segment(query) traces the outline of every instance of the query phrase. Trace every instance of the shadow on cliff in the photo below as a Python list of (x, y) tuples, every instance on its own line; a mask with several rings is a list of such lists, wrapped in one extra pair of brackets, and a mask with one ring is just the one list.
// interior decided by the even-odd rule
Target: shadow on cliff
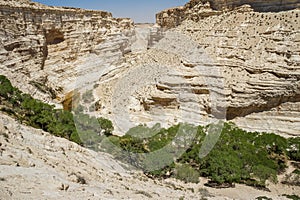
[(246, 107), (231, 107), (229, 106), (227, 110), (227, 117), (226, 115), (227, 120), (231, 120), (237, 117), (244, 117), (248, 115), (253, 113), (257, 113), (272, 110), (270, 109), (275, 108), (279, 106), (284, 103), (291, 102), (300, 102), (300, 94), (296, 94), (292, 96), (285, 96), (267, 97), (261, 98), (267, 102), (265, 104), (255, 105), (257, 104), (252, 104)]

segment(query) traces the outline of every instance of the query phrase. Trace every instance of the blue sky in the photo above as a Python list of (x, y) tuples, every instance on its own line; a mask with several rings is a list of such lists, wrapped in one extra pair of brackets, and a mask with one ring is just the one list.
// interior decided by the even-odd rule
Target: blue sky
[(57, 6), (66, 6), (83, 8), (87, 9), (102, 10), (108, 11), (112, 13), (114, 17), (128, 17), (132, 18), (136, 22), (155, 22), (155, 14), (160, 11), (164, 9), (182, 5), (183, 5), (190, 0), (85, 0), (32, 0), (41, 3), (48, 5)]

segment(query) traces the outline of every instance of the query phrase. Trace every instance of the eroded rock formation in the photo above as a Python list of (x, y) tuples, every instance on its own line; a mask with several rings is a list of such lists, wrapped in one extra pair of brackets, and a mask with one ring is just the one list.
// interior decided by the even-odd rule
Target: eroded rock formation
[[(211, 5), (213, 9), (219, 10), (230, 9), (230, 10), (242, 5), (246, 4), (251, 5), (252, 8), (256, 11), (271, 12), (275, 12), (289, 10), (297, 8), (300, 6), (300, 4), (299, 0), (284, 0), (286, 1), (278, 0), (207, 0)], [(202, 1), (205, 2), (205, 1), (206, 0)]]
[[(14, 84), (24, 91), (44, 100), (49, 100), (53, 98), (60, 98), (62, 94), (70, 91), (73, 87), (72, 82), (76, 76), (81, 76), (86, 72), (97, 71), (95, 63), (102, 64), (106, 63), (103, 59), (104, 54), (108, 57), (112, 58), (111, 63), (117, 62), (125, 51), (125, 46), (129, 39), (125, 37), (131, 34), (131, 29), (134, 23), (129, 19), (117, 19), (112, 17), (111, 13), (102, 11), (96, 11), (71, 8), (63, 8), (51, 7), (28, 1), (10, 1), (0, 1), (0, 58), (1, 62), (0, 72), (8, 76)], [(94, 58), (98, 62), (91, 62)]]
[[(199, 1), (191, 1), (183, 7), (163, 11), (157, 15), (158, 23), (167, 28), (179, 25), (175, 30), (191, 37), (194, 41), (198, 43), (213, 60), (214, 65), (222, 68), (226, 83), (223, 92), (227, 97), (227, 119), (235, 121), (241, 127), (252, 130), (269, 131), (292, 134), (296, 135), (300, 133), (300, 104), (299, 91), (300, 87), (299, 66), (300, 55), (299, 48), (299, 17), (300, 13), (298, 9), (282, 12), (256, 12), (252, 10), (267, 11), (280, 11), (299, 7), (299, 1), (290, 1), (283, 4), (279, 1), (210, 1), (204, 4)], [(251, 4), (252, 8), (246, 5), (241, 7), (235, 8), (243, 3)], [(225, 8), (233, 11), (219, 12), (217, 10), (224, 10)]]
[(299, 23), (298, 17), (300, 14), (298, 10), (275, 13), (239, 12), (241, 10), (236, 10), (221, 15), (213, 16), (199, 22), (187, 21), (177, 28), (197, 41), (213, 59), (214, 64), (223, 68), (223, 73), (226, 80), (226, 88), (230, 91), (227, 95), (227, 119), (233, 119), (242, 127), (254, 130), (271, 131), (278, 133), (300, 134), (299, 108), (300, 74), (299, 67), (300, 63), (299, 40)]
[(214, 15), (218, 15), (224, 11), (232, 10), (240, 6), (246, 5), (250, 5), (253, 10), (259, 12), (276, 12), (295, 9), (300, 7), (300, 3), (299, 0), (287, 0), (289, 1), (275, 0), (240, 0), (192, 0), (183, 6), (173, 8), (162, 11), (156, 15), (156, 21), (160, 26), (168, 28), (172, 28), (178, 26), (182, 22), (187, 19), (191, 19), (197, 21), (206, 17)]

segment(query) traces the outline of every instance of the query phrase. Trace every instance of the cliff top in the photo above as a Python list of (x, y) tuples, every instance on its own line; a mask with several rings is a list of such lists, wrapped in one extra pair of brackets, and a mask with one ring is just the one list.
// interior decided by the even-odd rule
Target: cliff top
[(110, 12), (98, 10), (91, 10), (78, 8), (70, 7), (66, 7), (50, 6), (28, 0), (0, 0), (0, 6), (5, 6), (17, 8), (27, 8), (39, 10), (51, 10), (55, 11), (74, 12), (87, 12), (104, 13), (110, 16), (112, 16), (112, 14)]

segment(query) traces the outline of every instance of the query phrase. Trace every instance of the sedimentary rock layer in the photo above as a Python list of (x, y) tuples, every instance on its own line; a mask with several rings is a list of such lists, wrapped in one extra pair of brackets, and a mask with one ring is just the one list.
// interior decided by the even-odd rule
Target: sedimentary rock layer
[[(220, 10), (229, 9), (233, 9), (239, 6), (247, 4), (252, 6), (251, 7), (256, 11), (263, 11), (274, 12), (288, 10), (294, 9), (299, 7), (300, 5), (300, 4), (299, 0), (284, 0), (286, 1), (278, 0), (207, 0), (211, 5), (213, 9)], [(205, 1), (206, 0), (202, 1), (205, 2)]]
[[(283, 11), (287, 7), (282, 7), (274, 1), (249, 1), (248, 3), (253, 2), (252, 8), (248, 6), (239, 7), (223, 13), (215, 11), (213, 9), (222, 10), (225, 5), (239, 5), (241, 1), (227, 2), (222, 6), (221, 2), (218, 7), (212, 5), (218, 1), (212, 1), (211, 6), (208, 4), (196, 3), (199, 1), (192, 1), (184, 7), (178, 9), (181, 11), (179, 15), (171, 9), (158, 14), (158, 21), (162, 26), (171, 27), (177, 24), (181, 24), (175, 29), (185, 35), (189, 35), (191, 39), (198, 43), (212, 59), (213, 66), (220, 67), (223, 71), (223, 76), (226, 80), (226, 84), (224, 84), (223, 93), (226, 97), (227, 106), (226, 119), (235, 121), (240, 126), (249, 130), (256, 130), (295, 135), (300, 134), (300, 111), (299, 102), (300, 78), (299, 19), (300, 13), (298, 9), (281, 12), (256, 12), (252, 9), (260, 10), (258, 5), (273, 7), (277, 11)], [(286, 6), (291, 5), (297, 7), (299, 2), (287, 2)], [(195, 65), (186, 63), (189, 66), (197, 66)], [(209, 17), (207, 9), (211, 11)], [(172, 23), (178, 19), (181, 19), (176, 23)]]
[(276, 12), (295, 9), (300, 7), (300, 3), (299, 0), (290, 0), (286, 1), (278, 0), (241, 0), (208, 0), (192, 0), (183, 6), (173, 8), (162, 11), (156, 15), (156, 20), (159, 25), (163, 27), (170, 28), (176, 27), (178, 25), (183, 21), (187, 19), (191, 19), (197, 21), (206, 17), (219, 14), (224, 11), (232, 10), (240, 6), (245, 5), (250, 5), (253, 10), (259, 12)]
[[(124, 35), (130, 34), (130, 30), (133, 25), (131, 19), (117, 19), (112, 17), (111, 13), (102, 11), (96, 11), (71, 8), (50, 7), (28, 1), (0, 1), (0, 72), (8, 76), (14, 84), (24, 91), (44, 100), (58, 97), (72, 88), (71, 81), (75, 76), (84, 74), (84, 71), (95, 70), (95, 64), (86, 65), (92, 58), (96, 60), (99, 54), (108, 54), (106, 55), (115, 58), (112, 62), (117, 60), (124, 51), (127, 40)], [(75, 68), (81, 64), (83, 66), (78, 69)], [(111, 40), (113, 34), (115, 39)], [(107, 42), (113, 44), (108, 46)]]

